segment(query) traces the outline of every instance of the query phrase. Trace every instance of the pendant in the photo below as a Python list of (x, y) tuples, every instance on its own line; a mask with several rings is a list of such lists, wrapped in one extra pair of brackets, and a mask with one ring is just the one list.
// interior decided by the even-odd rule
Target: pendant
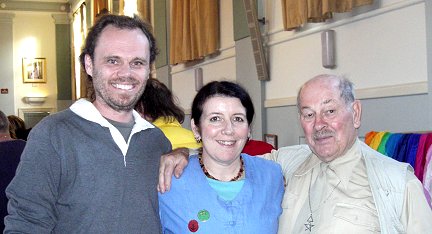
[(307, 220), (307, 223), (304, 224), (306, 228), (305, 231), (309, 231), (310, 232), (312, 231), (312, 227), (316, 226), (313, 224), (313, 221), (312, 212)]

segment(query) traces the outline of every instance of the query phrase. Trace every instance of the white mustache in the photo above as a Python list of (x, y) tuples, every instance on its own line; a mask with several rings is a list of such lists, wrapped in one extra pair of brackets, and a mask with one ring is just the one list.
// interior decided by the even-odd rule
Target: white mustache
[(334, 132), (327, 129), (325, 130), (319, 131), (314, 133), (313, 138), (313, 139), (317, 140), (315, 139), (320, 139), (328, 137), (330, 137), (334, 136)]

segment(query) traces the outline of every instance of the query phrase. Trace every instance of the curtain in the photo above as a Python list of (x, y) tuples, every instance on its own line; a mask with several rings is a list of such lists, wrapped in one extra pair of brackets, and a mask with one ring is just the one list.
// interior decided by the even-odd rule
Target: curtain
[(84, 47), (86, 35), (87, 35), (87, 31), (86, 12), (86, 7), (87, 6), (83, 5), (80, 8), (80, 14), (81, 20), (80, 25), (81, 23), (81, 28), (80, 35), (82, 39), (82, 44), (80, 45), (78, 57), (78, 63), (80, 67), (80, 93), (81, 97), (88, 97), (88, 87), (87, 74), (85, 70), (81, 65), (79, 62), (79, 56), (81, 53), (82, 47)]
[(86, 6), (84, 2), (79, 8), (76, 12), (73, 13), (73, 23), (72, 38), (73, 36), (72, 45), (73, 48), (72, 53), (73, 60), (72, 61), (73, 67), (72, 78), (73, 82), (72, 87), (72, 91), (73, 99), (78, 99), (82, 97), (87, 97), (86, 74), (82, 68), (79, 60), (79, 56), (81, 52), (81, 49), (85, 40), (87, 26), (85, 18), (86, 12)]
[(365, 5), (369, 5), (373, 3), (373, 0), (282, 0), (282, 9), (284, 28), (286, 30), (291, 30), (295, 29), (308, 22), (322, 22), (328, 19), (332, 18), (332, 13), (340, 13), (352, 11), (353, 8)]
[(219, 45), (219, 8), (217, 0), (171, 0), (171, 7), (170, 50), (170, 64), (176, 64), (204, 58), (206, 56), (217, 52)]
[[(151, 23), (151, 21), (150, 0), (119, 0), (119, 14), (121, 15), (125, 15), (130, 14), (131, 17), (133, 13), (137, 13), (142, 19), (147, 21), (147, 22)], [(133, 10), (125, 7), (129, 7), (134, 9), (132, 13), (127, 11)]]
[(124, 8), (125, 4), (124, 0), (119, 0), (119, 15), (124, 15)]
[(137, 0), (137, 10), (140, 17), (148, 22), (151, 22), (150, 5), (150, 4), (149, 0)]
[(94, 0), (94, 3), (93, 8), (94, 6), (93, 16), (94, 20), (101, 12), (103, 14), (104, 12), (109, 10), (108, 7), (108, 0)]

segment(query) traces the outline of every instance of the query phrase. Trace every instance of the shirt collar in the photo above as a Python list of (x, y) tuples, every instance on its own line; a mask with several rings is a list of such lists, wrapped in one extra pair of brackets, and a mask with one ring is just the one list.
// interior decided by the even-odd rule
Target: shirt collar
[(356, 139), (356, 140), (351, 148), (342, 156), (334, 160), (329, 163), (329, 167), (334, 171), (341, 181), (341, 185), (347, 188), (349, 182), (352, 176), (353, 171), (356, 166), (360, 163), (362, 159), (359, 139)]
[(294, 176), (303, 176), (309, 173), (311, 170), (322, 162), (315, 154), (311, 153), (307, 159), (305, 163), (302, 164), (299, 168), (294, 174)]
[(129, 146), (130, 140), (135, 133), (145, 130), (149, 128), (154, 128), (154, 126), (144, 119), (134, 110), (132, 111), (135, 123), (133, 127), (130, 135), (128, 140), (126, 142), (125, 140), (117, 128), (115, 127), (104, 118), (93, 104), (87, 100), (81, 99), (72, 104), (70, 108), (74, 113), (87, 120), (98, 124), (109, 129), (111, 135), (114, 141), (120, 149), (124, 157), (124, 162), (126, 167), (126, 159), (125, 157)]
[[(74, 113), (83, 118), (89, 121), (97, 123), (101, 125), (101, 126), (108, 127), (112, 126), (100, 113), (97, 109), (92, 103), (85, 99), (80, 99), (73, 103), (70, 108)], [(133, 115), (135, 123), (134, 128), (135, 129), (139, 131), (140, 130), (144, 130), (148, 128), (154, 128), (154, 126), (139, 115), (139, 113), (134, 110), (133, 111)]]
[[(362, 159), (359, 139), (356, 139), (353, 145), (344, 155), (337, 158), (329, 163), (329, 168), (333, 170), (338, 178), (341, 180), (341, 185), (347, 188), (349, 182), (351, 178), (353, 170)], [(303, 165), (299, 167), (299, 169), (295, 172), (294, 176), (302, 176), (309, 173), (314, 167), (319, 167), (322, 162), (315, 154), (311, 153), (309, 157)]]
[(141, 116), (137, 111), (133, 110), (133, 116), (135, 121), (135, 125), (134, 128), (138, 128), (142, 130), (144, 130), (148, 128), (154, 128), (155, 126), (143, 118)]

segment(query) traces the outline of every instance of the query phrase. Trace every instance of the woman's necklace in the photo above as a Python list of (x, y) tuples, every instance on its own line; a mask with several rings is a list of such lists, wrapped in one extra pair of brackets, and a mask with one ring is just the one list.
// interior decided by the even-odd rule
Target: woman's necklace
[[(312, 211), (311, 200), (311, 195), (310, 197), (311, 192), (312, 174), (311, 172), (309, 187), (308, 188), (308, 199), (310, 214), (310, 216), (309, 216), (304, 224), (306, 229), (304, 230), (311, 232), (313, 227), (315, 226), (313, 218), (313, 212), (315, 212), (319, 210), (322, 204), (325, 204), (330, 198), (335, 190), (339, 185), (341, 183), (340, 179), (339, 181), (333, 189), (325, 200), (321, 203), (319, 205), (314, 211)], [(324, 173), (326, 173), (325, 171)]]
[[(200, 153), (199, 158), (199, 163), (201, 168), (203, 172), (208, 178), (213, 179), (219, 181), (221, 181), (220, 180), (216, 178), (209, 174), (209, 173), (205, 167), (202, 159), (202, 155)], [(239, 171), (237, 175), (228, 181), (235, 181), (239, 180), (242, 176), (244, 171), (244, 163), (242, 158), (240, 155), (240, 163), (241, 163)]]

